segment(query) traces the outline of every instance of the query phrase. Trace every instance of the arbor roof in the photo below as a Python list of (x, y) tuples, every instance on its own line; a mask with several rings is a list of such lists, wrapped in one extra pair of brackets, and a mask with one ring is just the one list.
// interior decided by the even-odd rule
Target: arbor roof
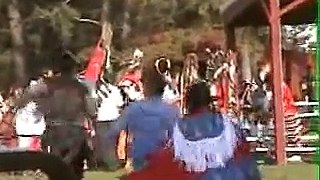
[[(263, 7), (263, 4), (269, 5), (268, 0), (231, 0), (225, 4), (220, 7), (220, 13), (223, 20), (226, 25), (231, 26), (237, 27), (250, 26), (267, 26), (269, 25), (267, 16)], [(287, 25), (308, 24), (315, 23), (316, 18), (317, 14), (317, 5), (316, 0), (310, 0), (304, 3), (287, 13), (282, 16), (282, 24)], [(280, 7), (282, 8), (289, 4), (293, 0), (280, 0)]]

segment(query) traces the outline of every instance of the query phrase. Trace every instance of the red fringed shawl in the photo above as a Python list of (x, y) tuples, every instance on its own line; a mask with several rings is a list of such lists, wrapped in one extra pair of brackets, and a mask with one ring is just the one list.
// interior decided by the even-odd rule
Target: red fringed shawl
[[(174, 161), (174, 153), (172, 149), (163, 149), (158, 152), (151, 156), (150, 156), (147, 167), (140, 171), (131, 173), (123, 178), (126, 180), (196, 180), (200, 179), (205, 172), (201, 173), (193, 173), (185, 171), (182, 162)], [(238, 144), (238, 146), (234, 153), (233, 163), (236, 163), (242, 159), (248, 156), (250, 152), (250, 148), (248, 143), (244, 142)]]

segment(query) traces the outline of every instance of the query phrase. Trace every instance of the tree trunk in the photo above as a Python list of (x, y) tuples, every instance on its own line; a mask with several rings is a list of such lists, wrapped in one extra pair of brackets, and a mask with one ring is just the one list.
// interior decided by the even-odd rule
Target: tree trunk
[(111, 23), (110, 14), (110, 1), (112, 0), (103, 0), (101, 15), (101, 19), (102, 31), (101, 29), (102, 46), (107, 50), (107, 54), (105, 66), (104, 68), (107, 70), (107, 74), (109, 81), (111, 81), (115, 78), (112, 76), (114, 76), (111, 64), (111, 55), (110, 57), (111, 51), (111, 46), (113, 35), (113, 28)]
[[(129, 11), (130, 7), (129, 0), (124, 0), (123, 5), (123, 21), (122, 26), (121, 41), (122, 41), (121, 44), (123, 44), (127, 39), (131, 31), (130, 20), (130, 13)], [(122, 46), (123, 48), (123, 45)]]
[(10, 30), (12, 42), (13, 50), (12, 54), (13, 56), (13, 60), (15, 76), (15, 80), (19, 83), (25, 83), (27, 79), (26, 75), (26, 65), (25, 48), (23, 24), (22, 22), (21, 15), (18, 8), (18, 0), (11, 0), (7, 7), (8, 11), (8, 16), (10, 20), (9, 22), (10, 26)]
[(101, 20), (102, 30), (101, 38), (103, 39), (103, 44), (106, 49), (109, 49), (111, 45), (113, 34), (113, 30), (112, 25), (110, 19), (110, 11), (109, 13), (110, 5), (110, 0), (103, 0), (101, 16)]

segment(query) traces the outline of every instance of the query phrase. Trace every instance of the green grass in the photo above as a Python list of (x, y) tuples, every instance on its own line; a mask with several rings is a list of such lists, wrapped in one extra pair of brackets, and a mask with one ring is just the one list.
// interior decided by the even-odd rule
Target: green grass
[[(282, 167), (276, 166), (268, 166), (264, 165), (259, 167), (261, 171), (262, 176), (262, 180), (316, 180), (316, 174), (317, 170), (316, 165), (301, 163), (291, 164), (293, 163), (290, 164)], [(106, 172), (98, 171), (96, 172), (87, 172), (85, 175), (85, 179), (83, 180), (118, 180), (117, 176), (118, 177), (121, 176), (123, 172), (122, 171), (114, 172)], [(0, 176), (0, 180), (35, 180), (34, 176), (11, 176), (7, 174), (3, 173)], [(38, 178), (38, 180), (47, 180), (47, 178)]]
[[(307, 164), (301, 163), (297, 163), (299, 164), (290, 164), (286, 166), (281, 167), (275, 166), (260, 166), (261, 171), (263, 180), (316, 180), (316, 174), (317, 170), (316, 165)], [(121, 176), (121, 171), (112, 173), (102, 172), (90, 172), (86, 173), (86, 177), (85, 180), (115, 180), (119, 179), (117, 177)]]
[(290, 164), (286, 166), (281, 167), (275, 166), (265, 166), (261, 167), (262, 179), (265, 180), (316, 180), (317, 174), (316, 176), (317, 170), (317, 169), (316, 165), (306, 164), (298, 163), (300, 164)]

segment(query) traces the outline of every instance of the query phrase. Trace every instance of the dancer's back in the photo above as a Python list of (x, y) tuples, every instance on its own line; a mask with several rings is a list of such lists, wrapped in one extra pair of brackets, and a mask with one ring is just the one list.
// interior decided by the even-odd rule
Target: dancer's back
[(56, 77), (58, 78), (50, 79), (47, 83), (49, 92), (47, 98), (46, 103), (46, 107), (48, 111), (47, 116), (48, 120), (63, 121), (69, 121), (76, 122), (82, 120), (83, 113), (85, 113), (85, 105), (84, 98), (85, 100), (85, 95), (87, 91), (85, 87), (75, 79), (64, 77)]
[(135, 171), (144, 168), (147, 163), (149, 155), (153, 154), (155, 151), (164, 147), (171, 136), (173, 128), (174, 122), (178, 119), (179, 113), (178, 109), (163, 102), (162, 97), (164, 87), (166, 84), (162, 76), (156, 71), (155, 66), (156, 59), (147, 61), (143, 64), (142, 73), (143, 90), (145, 99), (129, 105), (123, 112), (119, 119), (117, 121), (118, 124), (111, 129), (107, 134), (105, 138), (106, 142), (106, 145), (112, 145), (116, 143), (117, 137), (121, 130), (126, 130), (127, 128), (131, 137), (132, 135), (132, 144), (129, 152), (129, 156), (133, 161), (133, 167)]
[(187, 139), (191, 141), (194, 141), (206, 138), (212, 137), (216, 137), (220, 135), (224, 129), (223, 120), (222, 115), (217, 113), (216, 114), (210, 113), (204, 113), (196, 116), (186, 117), (183, 121), (179, 121), (179, 127), (182, 132)]
[(131, 105), (128, 109), (127, 113), (128, 123), (128, 129), (130, 134), (132, 134), (134, 147), (132, 150), (133, 155), (136, 156), (133, 158), (144, 158), (144, 156), (153, 152), (158, 148), (163, 147), (171, 135), (172, 133), (174, 123), (178, 118), (179, 111), (173, 107), (168, 105), (162, 101), (162, 97), (156, 97), (146, 101), (141, 101), (135, 104)]
[(227, 116), (220, 113), (212, 113), (209, 109), (210, 91), (208, 86), (204, 83), (200, 82), (191, 86), (187, 94), (187, 103), (191, 114), (185, 117), (183, 121), (179, 121), (178, 125), (175, 127), (173, 135), (175, 159), (182, 161), (185, 165), (184, 169), (188, 172), (202, 175), (197, 179), (212, 180), (228, 179), (239, 180), (256, 180), (260, 178), (257, 169), (256, 164), (250, 155), (249, 147), (230, 117)]
[[(200, 179), (207, 180), (218, 180), (222, 179), (245, 180), (256, 180), (260, 178), (256, 166), (254, 159), (250, 156), (249, 152), (240, 152), (243, 147), (237, 147), (241, 142), (241, 136), (236, 130), (230, 119), (220, 114), (215, 114), (208, 112), (204, 112), (193, 116), (185, 118), (183, 121), (179, 121), (179, 129), (183, 136), (174, 136), (176, 144), (175, 147), (175, 155), (180, 154), (182, 160), (186, 161), (186, 169), (192, 170), (204, 168), (197, 173), (202, 174)], [(179, 144), (179, 142), (191, 142), (194, 143), (194, 148), (183, 148), (184, 144), (185, 143)], [(203, 153), (199, 154), (192, 154), (188, 155), (188, 151), (196, 149)], [(201, 156), (212, 157), (203, 163), (198, 163), (207, 158)], [(236, 137), (234, 138), (227, 138), (225, 137)]]

